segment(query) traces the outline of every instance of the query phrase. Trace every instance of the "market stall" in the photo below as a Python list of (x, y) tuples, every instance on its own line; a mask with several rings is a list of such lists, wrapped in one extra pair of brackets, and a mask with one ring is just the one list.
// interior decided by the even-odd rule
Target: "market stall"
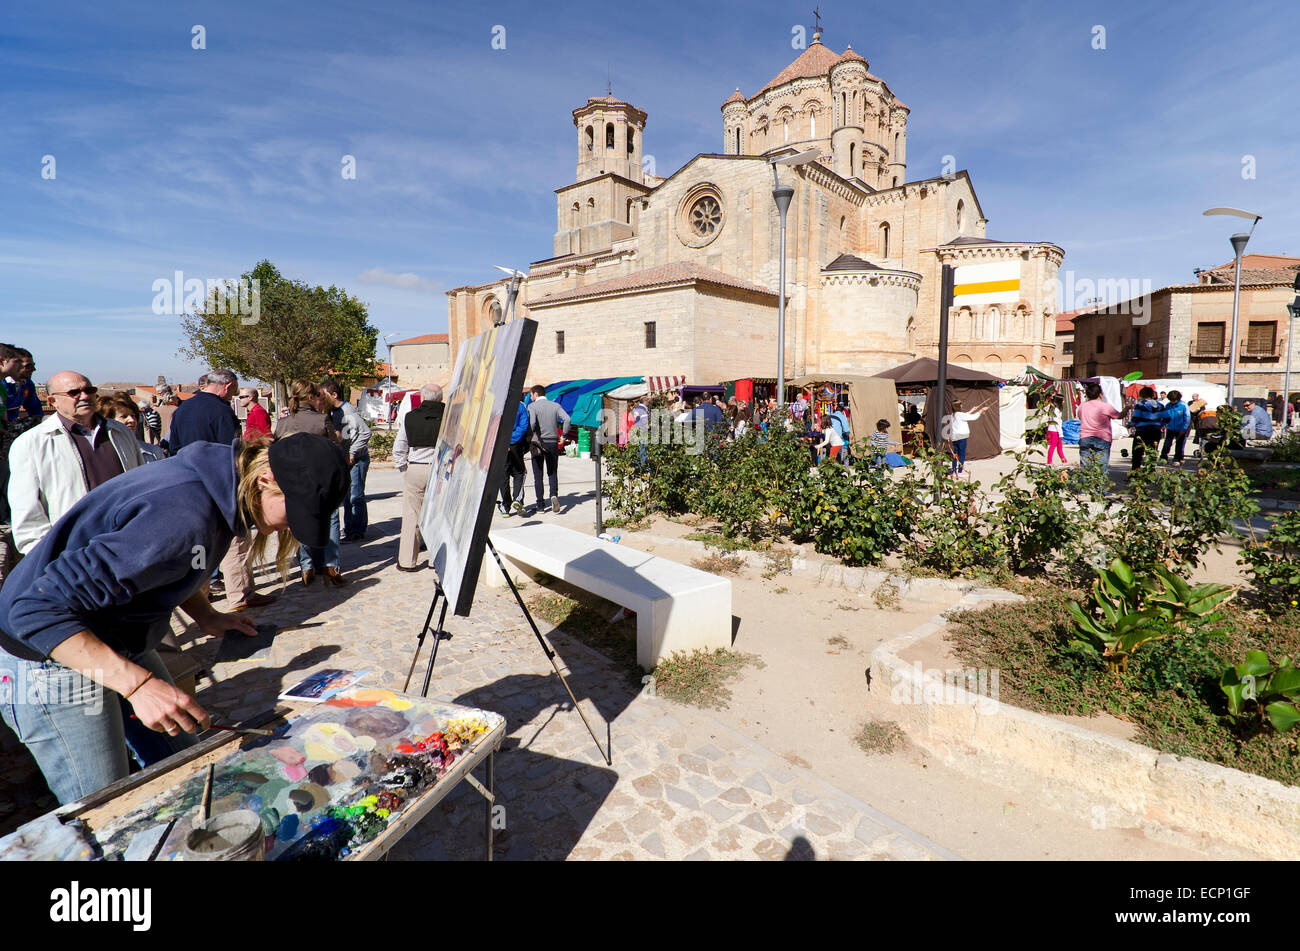
[[(964, 413), (981, 412), (980, 417), (971, 423), (967, 452), (967, 460), (993, 458), (1001, 453), (999, 410), (999, 388), (1002, 381), (992, 375), (949, 363), (947, 367), (946, 402), (943, 415), (952, 414), (954, 401), (961, 400)], [(933, 391), (937, 387), (938, 361), (933, 358), (924, 357), (880, 373), (875, 376), (892, 381), (899, 394), (925, 394), (927, 407), (933, 407)], [(925, 415), (926, 434), (932, 445), (939, 444), (933, 412), (927, 411)]]

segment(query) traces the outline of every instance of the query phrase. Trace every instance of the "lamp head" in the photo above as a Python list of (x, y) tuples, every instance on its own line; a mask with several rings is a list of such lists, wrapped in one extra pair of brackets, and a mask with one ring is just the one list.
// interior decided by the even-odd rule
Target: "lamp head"
[(1295, 301), (1286, 305), (1290, 318), (1293, 319), (1300, 317), (1300, 297), (1297, 297)]
[(1238, 233), (1231, 236), (1229, 240), (1234, 250), (1235, 256), (1240, 258), (1249, 240), (1250, 235), (1246, 233)]
[(794, 193), (793, 187), (786, 185), (779, 185), (773, 189), (773, 197), (775, 201), (779, 212), (783, 218), (786, 214)]

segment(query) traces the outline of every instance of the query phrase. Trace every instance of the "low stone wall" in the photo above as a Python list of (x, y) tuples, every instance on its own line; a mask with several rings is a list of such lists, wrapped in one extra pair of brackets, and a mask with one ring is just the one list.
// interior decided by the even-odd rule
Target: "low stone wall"
[[(900, 656), (912, 645), (945, 629), (946, 617), (941, 615), (879, 646), (871, 655), (871, 694), (874, 711), (899, 722), (912, 741), (950, 766), (996, 783), (1008, 785), (1047, 804), (1081, 816), (1097, 827), (1136, 828), (1151, 837), (1225, 858), (1293, 856), (1300, 850), (1300, 789), (1229, 768), (1169, 754), (996, 701), (996, 679), (990, 671), (982, 680), (945, 681), (941, 671), (925, 671)], [(977, 589), (967, 594), (951, 611), (980, 607), (996, 601), (1019, 600), (1016, 595), (993, 589)]]

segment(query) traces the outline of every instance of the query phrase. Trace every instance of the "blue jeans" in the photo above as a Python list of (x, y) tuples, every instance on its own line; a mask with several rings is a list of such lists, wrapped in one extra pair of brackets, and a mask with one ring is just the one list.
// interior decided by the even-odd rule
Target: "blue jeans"
[(368, 451), (364, 450), (356, 457), (351, 469), (351, 482), (349, 494), (343, 503), (345, 535), (365, 534), (368, 524), (368, 516), (365, 498), (365, 485), (370, 459)]
[(339, 518), (338, 509), (331, 514), (329, 541), (324, 548), (310, 548), (306, 546), (300, 546), (300, 565), (303, 570), (312, 569), (318, 570), (324, 567), (340, 568), (340, 541)]
[(1095, 465), (1099, 466), (1103, 474), (1109, 476), (1109, 456), (1111, 448), (1111, 442), (1100, 437), (1091, 436), (1079, 438), (1080, 467)]
[(966, 455), (968, 439), (966, 438), (957, 440), (953, 440), (952, 445), (957, 457), (952, 464), (952, 472), (956, 473), (964, 471), (964, 463)]
[[(183, 733), (175, 737), (149, 730), (136, 720), (129, 719), (131, 705), (115, 693), (55, 661), (28, 661), (0, 652), (0, 690), (0, 715), (35, 758), (50, 788), (62, 804), (72, 803), (128, 776), (128, 746), (143, 767), (196, 743), (195, 735)], [(156, 652), (151, 649), (129, 658), (167, 682), (172, 682)]]

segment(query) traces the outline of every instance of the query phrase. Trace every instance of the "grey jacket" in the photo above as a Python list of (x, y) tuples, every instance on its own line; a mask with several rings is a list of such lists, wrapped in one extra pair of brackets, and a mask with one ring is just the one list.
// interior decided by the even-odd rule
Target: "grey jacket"
[(330, 416), (341, 436), (344, 449), (353, 457), (359, 457), (363, 450), (368, 450), (368, 443), (371, 437), (371, 431), (364, 419), (351, 403), (344, 401), (340, 406), (331, 411)]
[(546, 446), (550, 447), (558, 445), (558, 426), (562, 423), (566, 431), (571, 427), (570, 418), (559, 403), (545, 398), (538, 398), (528, 405), (529, 425), (530, 434), (535, 429), (540, 430), (540, 438)]

